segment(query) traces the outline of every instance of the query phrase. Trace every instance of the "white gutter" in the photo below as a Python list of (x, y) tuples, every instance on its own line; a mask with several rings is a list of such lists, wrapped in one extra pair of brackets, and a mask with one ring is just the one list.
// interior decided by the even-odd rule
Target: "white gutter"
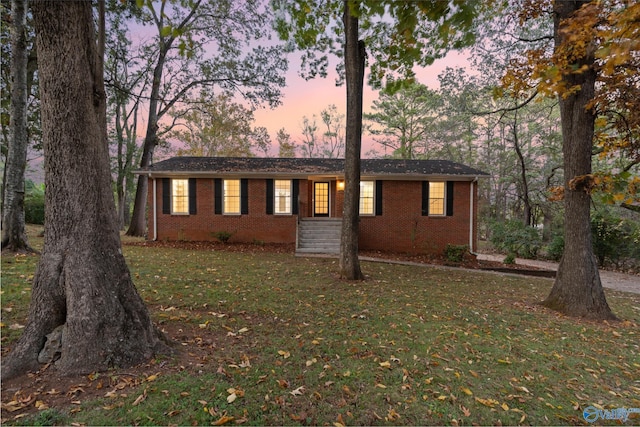
[(157, 179), (153, 178), (153, 241), (157, 241), (157, 203), (156, 199), (157, 195), (156, 180)]
[(469, 234), (469, 250), (471, 254), (476, 255), (478, 254), (474, 250), (473, 245), (474, 241), (473, 237), (474, 233), (474, 225), (473, 227), (474, 219), (474, 185), (478, 180), (477, 176), (471, 183), (470, 188), (470, 211)]

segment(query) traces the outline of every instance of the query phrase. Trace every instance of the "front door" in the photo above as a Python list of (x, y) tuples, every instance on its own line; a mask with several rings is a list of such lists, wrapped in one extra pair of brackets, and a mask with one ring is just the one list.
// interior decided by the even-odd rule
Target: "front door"
[(314, 217), (329, 217), (329, 182), (314, 182)]

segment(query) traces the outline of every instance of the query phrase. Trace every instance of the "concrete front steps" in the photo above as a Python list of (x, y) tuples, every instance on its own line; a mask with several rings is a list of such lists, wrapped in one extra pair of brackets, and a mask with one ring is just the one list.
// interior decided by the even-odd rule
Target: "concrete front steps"
[(338, 254), (340, 250), (341, 231), (342, 223), (341, 219), (327, 218), (305, 218), (300, 220), (298, 227), (298, 239), (296, 251), (297, 254)]

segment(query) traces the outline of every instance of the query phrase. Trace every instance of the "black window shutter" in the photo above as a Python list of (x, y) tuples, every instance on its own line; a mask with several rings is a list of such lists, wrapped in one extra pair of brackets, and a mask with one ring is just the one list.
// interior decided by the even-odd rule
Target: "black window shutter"
[(422, 184), (422, 216), (428, 216), (429, 214), (429, 181), (423, 181)]
[(197, 189), (196, 178), (189, 178), (189, 214), (193, 214), (192, 215), (197, 213)]
[(214, 213), (217, 214), (222, 214), (222, 179), (218, 178), (214, 178)]
[(452, 181), (447, 181), (446, 184), (446, 216), (453, 216), (453, 206), (454, 186), (454, 182)]
[(299, 213), (298, 210), (299, 185), (299, 180), (295, 178), (292, 182), (292, 194), (291, 198), (292, 210), (292, 214), (296, 215)]
[(241, 214), (248, 214), (248, 179), (241, 179), (241, 187), (240, 191), (241, 201)]
[(382, 199), (382, 191), (383, 181), (379, 180), (378, 179), (375, 183), (375, 215), (380, 216), (378, 215), (382, 215), (382, 206), (383, 208)]
[(268, 215), (272, 215), (274, 211), (274, 180), (272, 179), (266, 179), (266, 214)]
[(171, 214), (171, 205), (170, 188), (171, 182), (169, 178), (162, 178), (162, 214)]

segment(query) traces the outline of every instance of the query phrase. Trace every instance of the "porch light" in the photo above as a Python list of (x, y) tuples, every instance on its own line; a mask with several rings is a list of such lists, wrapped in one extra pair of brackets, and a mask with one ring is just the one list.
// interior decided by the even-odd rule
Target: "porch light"
[(337, 190), (340, 191), (344, 191), (345, 185), (345, 184), (344, 180), (338, 180), (337, 183)]

